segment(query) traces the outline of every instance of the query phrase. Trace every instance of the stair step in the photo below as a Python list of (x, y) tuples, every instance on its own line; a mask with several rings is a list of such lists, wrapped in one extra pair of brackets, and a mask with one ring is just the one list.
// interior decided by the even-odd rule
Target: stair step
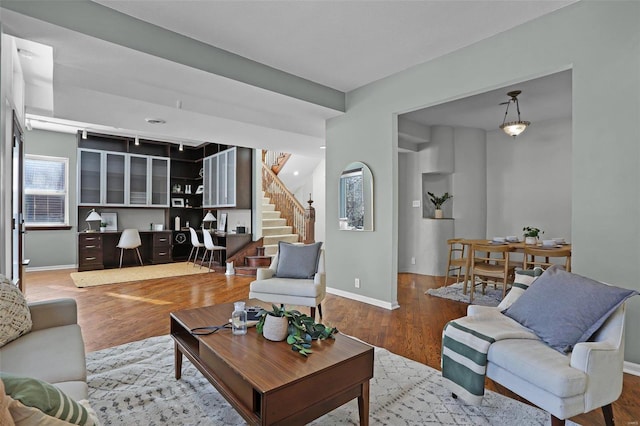
[(269, 197), (265, 197), (263, 193), (263, 199), (262, 203), (263, 205), (267, 204), (271, 204), (271, 202), (269, 201), (271, 201)]
[(280, 212), (278, 211), (264, 211), (263, 209), (262, 216), (263, 220), (266, 219), (276, 219), (280, 218)]
[(267, 227), (271, 227), (286, 226), (286, 219), (282, 218), (269, 219), (263, 218), (262, 221), (262, 226), (263, 228)]
[(278, 244), (273, 244), (271, 245), (264, 245), (265, 251), (265, 255), (275, 256), (278, 252)]
[(264, 212), (271, 211), (275, 211), (275, 205), (273, 204), (262, 204), (262, 211)]
[(235, 268), (235, 275), (254, 276), (256, 276), (256, 272), (257, 268), (256, 267), (244, 266), (238, 266), (236, 267)]
[(247, 256), (245, 257), (247, 265), (244, 266), (257, 267), (268, 267), (271, 265), (272, 257), (270, 256)]
[(292, 235), (292, 226), (276, 226), (274, 227), (263, 227), (262, 230), (263, 236), (287, 235)]
[(294, 243), (298, 242), (299, 237), (298, 234), (289, 234), (285, 235), (263, 236), (263, 245), (273, 245), (273, 244), (277, 245), (278, 241), (282, 241)]

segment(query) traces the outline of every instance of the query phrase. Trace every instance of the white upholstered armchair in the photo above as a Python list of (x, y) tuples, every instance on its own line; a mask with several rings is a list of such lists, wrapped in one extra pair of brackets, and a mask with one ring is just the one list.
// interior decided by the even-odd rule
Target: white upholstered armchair
[(324, 250), (320, 250), (317, 266), (317, 270), (313, 278), (289, 278), (276, 276), (276, 272), (278, 267), (280, 252), (274, 257), (269, 268), (258, 268), (257, 273), (256, 280), (251, 283), (249, 297), (277, 304), (283, 304), (307, 306), (311, 308), (311, 317), (315, 317), (315, 309), (318, 308), (320, 318), (322, 318), (321, 302), (325, 298), (326, 292)]
[[(621, 393), (623, 381), (625, 304), (622, 304), (606, 321), (588, 342), (577, 343), (572, 352), (564, 355), (551, 348), (541, 341), (514, 339), (501, 340), (492, 344), (488, 353), (487, 377), (500, 384), (551, 414), (552, 418), (552, 425), (564, 425), (565, 419), (602, 407), (606, 425), (613, 425), (612, 403), (618, 399)], [(468, 316), (487, 314), (491, 311), (498, 311), (502, 308), (469, 305)]]

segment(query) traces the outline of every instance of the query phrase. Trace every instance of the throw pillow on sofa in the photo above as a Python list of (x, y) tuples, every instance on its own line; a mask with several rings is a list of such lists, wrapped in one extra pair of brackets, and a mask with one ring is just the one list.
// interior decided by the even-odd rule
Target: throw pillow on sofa
[(514, 284), (505, 297), (497, 307), (502, 311), (506, 309), (512, 305), (524, 292), (544, 271), (541, 267), (536, 267), (533, 269), (527, 270), (517, 269), (515, 272)]
[(16, 376), (6, 373), (0, 372), (0, 379), (4, 383), (6, 394), (26, 407), (36, 408), (48, 416), (56, 418), (72, 424), (79, 425), (92, 426), (99, 425), (95, 412), (79, 402), (75, 401), (56, 387), (46, 382), (32, 378)]
[(636, 290), (631, 290), (608, 285), (576, 274), (570, 273), (557, 266), (552, 266), (533, 282), (525, 292), (507, 309), (503, 313), (531, 330), (551, 347), (563, 353), (571, 352), (575, 344), (587, 341), (616, 309), (628, 298), (637, 294)]
[(30, 312), (26, 300), (20, 290), (4, 276), (0, 275), (0, 347), (29, 332), (32, 327), (32, 322)]

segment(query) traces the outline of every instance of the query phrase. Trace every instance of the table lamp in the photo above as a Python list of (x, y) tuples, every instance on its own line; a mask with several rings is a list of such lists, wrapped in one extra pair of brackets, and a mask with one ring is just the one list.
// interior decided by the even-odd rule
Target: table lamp
[(212, 228), (212, 222), (216, 222), (217, 220), (215, 216), (209, 210), (203, 219), (203, 223), (205, 222), (209, 222), (210, 225), (209, 230), (213, 229)]
[(93, 221), (100, 221), (101, 223), (102, 219), (101, 216), (94, 210), (96, 209), (92, 209), (89, 214), (86, 218), (85, 220), (88, 224), (89, 228), (86, 232), (92, 232), (91, 223)]

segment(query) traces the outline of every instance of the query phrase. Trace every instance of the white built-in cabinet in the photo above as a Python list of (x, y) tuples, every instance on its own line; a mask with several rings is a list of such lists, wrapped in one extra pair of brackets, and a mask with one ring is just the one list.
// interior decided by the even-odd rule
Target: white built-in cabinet
[(78, 152), (78, 205), (87, 205), (130, 206), (145, 207), (169, 207), (169, 158), (80, 148)]
[(251, 208), (251, 149), (234, 147), (209, 156), (203, 159), (203, 183), (204, 187), (203, 200), (203, 207), (208, 208), (235, 207), (240, 208)]

